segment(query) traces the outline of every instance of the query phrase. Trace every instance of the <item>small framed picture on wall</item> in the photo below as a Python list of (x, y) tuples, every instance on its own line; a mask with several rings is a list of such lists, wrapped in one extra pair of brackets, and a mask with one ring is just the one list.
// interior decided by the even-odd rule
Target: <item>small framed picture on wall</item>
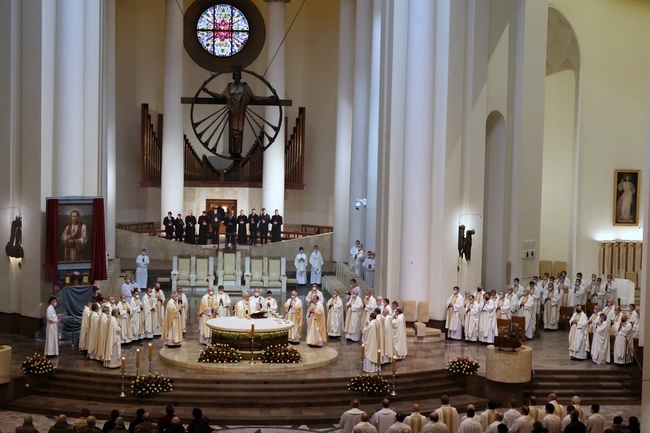
[(640, 181), (640, 170), (615, 170), (613, 225), (638, 225), (639, 205)]

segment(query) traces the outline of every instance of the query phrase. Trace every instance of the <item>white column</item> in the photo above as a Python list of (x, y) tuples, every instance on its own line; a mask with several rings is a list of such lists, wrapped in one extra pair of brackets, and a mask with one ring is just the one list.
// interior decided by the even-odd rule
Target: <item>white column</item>
[(354, 25), (355, 7), (354, 0), (340, 0), (338, 75), (336, 142), (334, 184), (334, 226), (332, 259), (337, 262), (348, 260), (349, 238), (349, 209), (352, 205), (350, 194), (350, 171), (353, 103), (352, 99), (354, 68), (354, 47), (351, 42), (354, 38)]
[(115, 93), (115, 0), (103, 0), (104, 14), (103, 43), (102, 56), (103, 60), (102, 83), (102, 133), (103, 151), (102, 158), (103, 162), (102, 185), (101, 193), (105, 200), (106, 222), (106, 246), (108, 258), (115, 258), (115, 238), (116, 206), (116, 140), (115, 136), (116, 126)]
[(165, 51), (164, 74), (164, 114), (162, 169), (161, 184), (161, 215), (166, 215), (169, 210), (174, 214), (184, 213), (183, 204), (184, 166), (183, 122), (181, 101), (183, 78), (183, 16), (175, 0), (166, 0), (165, 11)]
[(378, 161), (379, 117), (380, 75), (382, 15), (381, 16), (384, 0), (373, 0), (372, 19), (370, 75), (368, 133), (367, 145), (366, 190), (365, 196), (367, 201), (365, 224), (365, 250), (375, 251), (377, 243), (377, 215), (378, 187), (377, 183)]
[[(285, 97), (285, 45), (280, 46), (285, 35), (285, 13), (287, 0), (265, 0), (268, 4), (268, 14), (266, 32), (267, 66), (275, 54), (275, 56), (267, 71), (266, 78), (275, 89), (280, 99)], [(266, 208), (268, 213), (273, 215), (275, 209), (279, 209), (280, 215), (284, 215), (284, 202), (285, 192), (284, 188), (285, 174), (285, 130), (283, 125), (274, 142), (263, 154), (262, 207)], [(267, 119), (277, 117), (277, 108), (270, 107), (265, 110)]]
[(85, 0), (59, 0), (56, 4), (56, 43), (54, 115), (54, 123), (53, 140), (54, 144), (53, 161), (53, 195), (58, 196), (84, 196), (83, 175), (77, 174), (85, 172), (83, 165), (85, 161), (84, 144), (85, 135), (84, 120), (85, 107), (84, 103), (85, 71), (84, 53), (85, 29)]
[[(643, 212), (644, 217), (643, 224), (643, 259), (640, 285), (641, 289), (641, 324), (639, 327), (640, 334), (639, 343), (644, 349), (650, 347), (645, 341), (646, 336), (650, 336), (650, 320), (648, 320), (646, 315), (650, 313), (650, 297), (646, 292), (647, 284), (650, 280), (649, 276), (650, 268), (649, 270), (650, 262), (648, 256), (650, 252), (650, 215), (650, 176), (643, 176), (642, 201), (644, 207)], [(642, 392), (642, 407), (647, 407), (648, 402), (650, 402), (650, 356), (644, 356), (643, 363)], [(648, 112), (648, 130), (646, 146), (646, 150), (645, 173), (650, 173), (650, 140), (650, 109)], [(644, 425), (650, 425), (650, 411), (644, 410), (641, 414), (640, 422)], [(650, 94), (648, 100), (648, 107), (650, 107)]]
[(403, 161), (402, 214), (402, 251), (400, 267), (400, 294), (403, 299), (428, 300), (431, 225), (427, 222), (432, 218), (432, 166), (434, 127), (434, 43), (436, 39), (435, 26), (431, 24), (436, 22), (436, 3), (429, 0), (411, 0), (409, 7), (409, 17), (407, 41), (407, 62), (409, 66), (406, 73), (406, 110), (403, 141), (404, 157)]
[(353, 245), (356, 240), (366, 243), (365, 221), (367, 212), (365, 207), (355, 208), (354, 203), (356, 199), (366, 198), (367, 188), (368, 138), (371, 68), (372, 30), (372, 23), (373, 9), (372, 0), (356, 0), (355, 34), (354, 43), (355, 47), (352, 128), (352, 142), (350, 176), (349, 230), (349, 246)]

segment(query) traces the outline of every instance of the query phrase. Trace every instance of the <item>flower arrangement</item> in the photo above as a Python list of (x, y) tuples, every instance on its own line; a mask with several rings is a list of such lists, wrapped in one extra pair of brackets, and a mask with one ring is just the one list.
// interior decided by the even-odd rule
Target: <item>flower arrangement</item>
[(477, 374), (480, 366), (477, 360), (467, 356), (458, 355), (454, 358), (448, 361), (445, 368), (450, 374), (456, 374), (469, 376)]
[(374, 396), (379, 396), (387, 394), (389, 391), (389, 382), (380, 375), (360, 374), (351, 379), (347, 387), (348, 390), (353, 391), (360, 392), (365, 395)]
[(278, 344), (276, 345), (271, 345), (264, 349), (261, 354), (260, 359), (262, 363), (300, 363), (302, 360), (301, 353), (295, 348), (287, 344)]
[(33, 356), (29, 356), (22, 362), (21, 369), (25, 375), (35, 376), (39, 376), (51, 373), (54, 369), (53, 363), (43, 355), (35, 352)]
[(238, 363), (241, 359), (241, 353), (236, 349), (227, 344), (210, 344), (204, 348), (199, 355), (198, 362), (203, 363)]
[(146, 376), (138, 376), (131, 382), (131, 393), (136, 397), (140, 398), (153, 397), (162, 392), (172, 392), (172, 380), (161, 375), (156, 374), (154, 375), (150, 374)]

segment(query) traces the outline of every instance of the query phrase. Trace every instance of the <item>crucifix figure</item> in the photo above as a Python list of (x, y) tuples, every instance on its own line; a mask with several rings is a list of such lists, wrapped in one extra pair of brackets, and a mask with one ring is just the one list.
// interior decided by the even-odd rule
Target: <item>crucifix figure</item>
[[(242, 159), (244, 131), (246, 124), (250, 126), (252, 133), (257, 139), (262, 132), (266, 137), (269, 145), (274, 141), (281, 124), (281, 113), (276, 124), (247, 108), (252, 105), (267, 106), (290, 106), (292, 101), (280, 100), (275, 91), (264, 78), (250, 71), (244, 71), (262, 80), (272, 92), (272, 96), (256, 96), (248, 84), (242, 80), (242, 68), (234, 68), (232, 74), (233, 81), (229, 83), (221, 93), (210, 90), (206, 85), (220, 74), (216, 74), (206, 81), (194, 98), (182, 98), (182, 103), (226, 105), (226, 106), (195, 122), (193, 110), (192, 115), (192, 124), (198, 139), (207, 149), (216, 154), (216, 148), (227, 126), (228, 126), (228, 153), (230, 159)], [(210, 98), (198, 97), (202, 93), (208, 94)], [(262, 143), (257, 144), (264, 147)]]

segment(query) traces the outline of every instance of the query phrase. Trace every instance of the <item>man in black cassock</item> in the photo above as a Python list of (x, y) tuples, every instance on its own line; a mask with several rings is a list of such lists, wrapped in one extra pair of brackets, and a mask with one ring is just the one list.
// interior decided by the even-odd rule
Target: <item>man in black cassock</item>
[(240, 214), (237, 218), (237, 241), (238, 245), (247, 245), (247, 234), (246, 227), (248, 222), (248, 218), (244, 213), (244, 209), (240, 210)]
[(195, 216), (193, 215), (191, 209), (185, 219), (185, 242), (187, 243), (196, 244), (196, 233), (195, 228), (197, 220)]
[(281, 227), (283, 223), (283, 218), (280, 216), (278, 208), (277, 210), (276, 208), (275, 213), (271, 218), (272, 230), (272, 237), (271, 242), (277, 242), (281, 241)]
[(166, 239), (173, 239), (174, 235), (174, 219), (172, 215), (172, 214), (171, 210), (163, 220), (163, 224), (165, 231)]
[(199, 245), (207, 245), (208, 233), (209, 225), (209, 220), (206, 211), (203, 211), (201, 216), (198, 218), (199, 232)]
[(182, 242), (183, 240), (184, 228), (184, 223), (181, 214), (179, 213), (176, 218), (174, 222), (175, 232), (175, 240), (178, 241)]
[(260, 244), (268, 244), (268, 226), (271, 221), (270, 215), (267, 214), (265, 208), (262, 208), (259, 220), (259, 224), (258, 228), (260, 236)]
[(229, 215), (225, 218), (226, 234), (226, 243), (229, 243), (233, 245), (235, 244), (236, 231), (237, 227), (237, 218), (234, 214), (234, 210), (230, 210)]
[(254, 208), (251, 213), (248, 217), (249, 227), (249, 245), (256, 246), (257, 236), (257, 232), (259, 221), (259, 217)]

